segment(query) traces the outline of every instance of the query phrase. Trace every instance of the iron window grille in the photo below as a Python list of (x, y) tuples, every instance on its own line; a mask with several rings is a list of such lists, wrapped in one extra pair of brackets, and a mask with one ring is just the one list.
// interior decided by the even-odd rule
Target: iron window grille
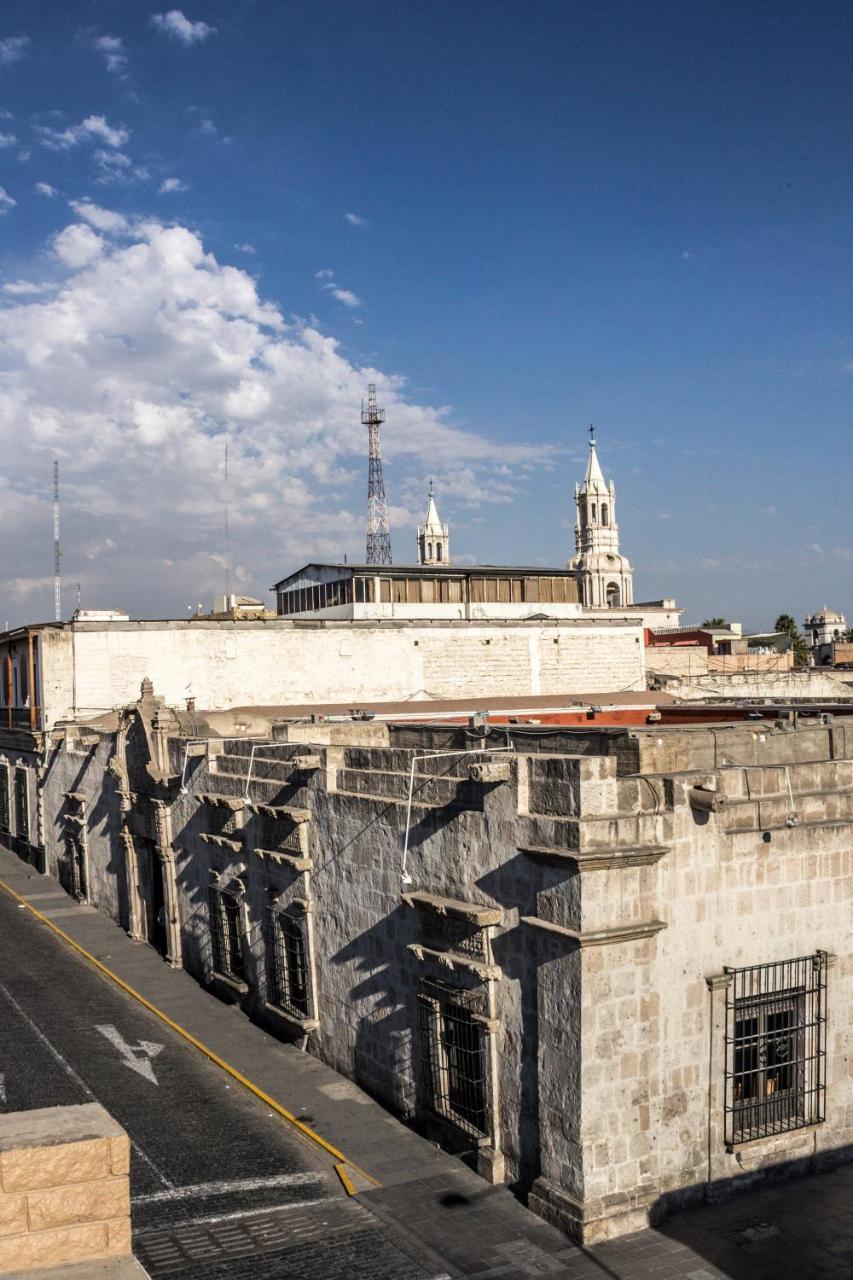
[(9, 780), (8, 769), (6, 765), (0, 765), (0, 832), (9, 833), (10, 829), (10, 809)]
[(29, 842), (29, 814), (27, 776), (26, 770), (21, 769), (15, 769), (14, 790), (16, 825), (16, 834), (22, 841)]
[(209, 906), (213, 967), (216, 973), (234, 982), (245, 982), (245, 968), (242, 943), (243, 933), (240, 898), (236, 893), (212, 885), (209, 890)]
[(305, 919), (289, 911), (269, 907), (267, 911), (266, 930), (267, 1002), (289, 1014), (301, 1019), (309, 1017), (308, 951)]
[(825, 1120), (826, 1048), (826, 955), (819, 952), (812, 956), (729, 971), (733, 978), (727, 990), (726, 1029), (726, 1142), (744, 1142), (802, 1128)]
[(492, 1130), (487, 1089), (487, 1033), (484, 1016), (478, 1011), (482, 1000), (480, 991), (456, 988), (437, 980), (425, 981), (418, 997), (421, 1042), (430, 1109), (463, 1132), (477, 1138), (487, 1138)]

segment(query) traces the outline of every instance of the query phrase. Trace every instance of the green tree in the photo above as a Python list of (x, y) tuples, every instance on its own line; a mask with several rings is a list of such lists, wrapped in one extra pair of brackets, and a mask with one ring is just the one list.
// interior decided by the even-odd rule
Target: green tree
[(727, 620), (722, 617), (715, 617), (704, 620), (701, 626), (704, 627), (724, 627), (728, 625)]
[(794, 619), (791, 615), (783, 613), (776, 618), (775, 630), (786, 634), (791, 637), (794, 655), (795, 666), (804, 666), (808, 664), (809, 656), (809, 650), (804, 638), (800, 632)]

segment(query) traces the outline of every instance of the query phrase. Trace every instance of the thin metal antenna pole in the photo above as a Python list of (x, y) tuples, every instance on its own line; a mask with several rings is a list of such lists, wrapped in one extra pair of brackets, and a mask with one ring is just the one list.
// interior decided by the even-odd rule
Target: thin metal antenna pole
[(225, 608), (227, 611), (230, 607), (231, 584), (230, 579), (230, 502), (228, 456), (229, 442), (226, 434), (225, 445), (224, 466), (225, 510), (224, 514), (225, 524)]
[(54, 458), (53, 467), (53, 524), (54, 546), (54, 603), (55, 621), (61, 621), (61, 574), (60, 561), (61, 557), (60, 538), (59, 483), (59, 460)]

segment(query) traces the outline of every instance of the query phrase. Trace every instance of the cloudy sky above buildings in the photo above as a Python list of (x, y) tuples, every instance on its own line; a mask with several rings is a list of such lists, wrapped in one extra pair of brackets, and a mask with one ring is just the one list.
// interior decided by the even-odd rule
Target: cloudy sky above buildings
[(851, 483), (853, 131), (853, 11), (847, 3), (536, 0), (384, 0), (201, 0), (177, 9), (129, 0), (4, 0), (0, 27), (0, 624), (52, 617), (51, 466), (61, 459), (65, 616), (74, 608), (79, 581), (84, 607), (120, 606), (137, 616), (180, 616), (224, 587), (223, 455), (229, 439), (233, 588), (254, 595), (308, 559), (362, 558), (367, 474), (360, 399), (372, 380), (388, 413), (383, 445), (396, 561), (414, 558), (414, 531), (432, 477), (456, 558), (471, 562), (562, 564), (572, 551), (573, 487), (583, 468), (586, 424), (596, 422), (603, 465), (616, 478), (622, 547), (635, 563), (637, 599), (676, 594), (691, 619), (720, 613), (756, 627), (828, 603), (853, 614)]

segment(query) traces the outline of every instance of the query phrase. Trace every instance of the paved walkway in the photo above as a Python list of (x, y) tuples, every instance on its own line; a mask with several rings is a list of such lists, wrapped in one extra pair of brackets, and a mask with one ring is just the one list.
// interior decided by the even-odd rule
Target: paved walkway
[[(327, 1280), (334, 1276), (382, 1280), (402, 1274), (417, 1280), (467, 1276), (481, 1280), (519, 1280), (523, 1277), (551, 1276), (558, 1280), (680, 1280), (828, 1280), (853, 1279), (853, 1171), (845, 1170), (674, 1216), (663, 1225), (590, 1250), (581, 1249), (525, 1209), (505, 1187), (490, 1187), (463, 1165), (406, 1128), (359, 1089), (314, 1058), (280, 1042), (252, 1024), (237, 1008), (226, 1006), (205, 992), (186, 972), (169, 968), (151, 947), (131, 941), (121, 929), (92, 908), (74, 904), (59, 887), (0, 846), (0, 879), (139, 993), (382, 1184), (372, 1190), (361, 1180), (358, 1198), (329, 1204), (328, 1237), (323, 1247), (313, 1234), (299, 1254), (299, 1222), (292, 1217), (287, 1251), (252, 1254), (242, 1270), (239, 1262), (186, 1265), (170, 1272), (177, 1280)], [(41, 933), (46, 946), (68, 947), (28, 914), (34, 948)], [(359, 1215), (372, 1263), (353, 1245), (352, 1214)], [(347, 1232), (335, 1245), (335, 1214), (347, 1214)], [(336, 1160), (313, 1145), (312, 1156), (327, 1161), (330, 1173)], [(197, 1181), (206, 1180), (207, 1172), (200, 1167)], [(32, 969), (33, 956), (22, 961)]]

